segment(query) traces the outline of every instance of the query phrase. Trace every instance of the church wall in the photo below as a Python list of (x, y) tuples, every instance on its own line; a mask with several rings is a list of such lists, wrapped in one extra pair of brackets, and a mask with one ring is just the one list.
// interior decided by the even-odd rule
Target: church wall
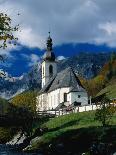
[(76, 101), (79, 102), (81, 102), (82, 107), (83, 105), (87, 105), (88, 103), (88, 96), (86, 92), (71, 92), (70, 94), (71, 98), (70, 103), (72, 103)]
[(64, 93), (68, 93), (69, 92), (69, 88), (62, 88), (55, 90), (49, 93), (48, 94), (48, 101), (49, 109), (52, 109), (53, 107), (53, 109), (57, 107), (60, 103), (64, 102)]
[(53, 67), (53, 76), (57, 74), (57, 66), (56, 62), (49, 62), (51, 61), (47, 62), (49, 61), (44, 61), (42, 64), (42, 89), (44, 85), (48, 82), (50, 78), (49, 71), (49, 66), (52, 65)]
[(47, 102), (48, 104), (47, 99), (47, 94), (44, 94), (40, 95), (36, 97), (36, 101), (37, 105), (36, 106), (36, 110), (39, 111), (48, 109), (48, 107)]

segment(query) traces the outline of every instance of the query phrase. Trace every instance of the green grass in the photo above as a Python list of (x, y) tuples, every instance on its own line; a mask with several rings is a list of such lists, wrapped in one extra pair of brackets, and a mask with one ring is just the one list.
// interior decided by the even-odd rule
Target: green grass
[[(92, 142), (94, 138), (96, 139), (100, 139), (101, 135), (102, 135), (103, 129), (100, 123), (99, 122), (94, 120), (94, 118), (95, 112), (81, 112), (83, 113), (78, 113), (61, 116), (50, 120), (43, 125), (44, 127), (45, 125), (48, 129), (48, 132), (47, 132), (36, 141), (37, 142), (32, 143), (32, 146), (28, 149), (31, 150), (35, 150), (39, 148), (43, 148), (44, 150), (48, 149), (49, 144), (54, 144), (63, 142), (63, 143), (67, 144), (67, 146), (71, 144), (69, 143), (76, 143), (76, 145), (81, 145), (81, 143), (84, 139), (87, 145), (91, 143), (91, 140)], [(116, 131), (116, 113), (111, 120), (111, 124), (115, 129), (112, 131)], [(105, 130), (105, 135), (106, 137), (107, 133)]]
[(95, 126), (93, 125), (98, 125), (98, 122), (94, 121), (94, 114), (96, 113), (92, 112), (84, 112), (80, 113), (73, 113), (71, 114), (58, 117), (55, 118), (49, 121), (45, 124), (48, 128), (49, 129), (54, 129), (54, 131), (56, 127), (56, 131), (58, 129), (71, 128), (75, 128), (79, 127), (78, 128), (92, 125)]
[(54, 118), (47, 122), (48, 123), (43, 124), (44, 127), (45, 125), (48, 129), (48, 132), (43, 135), (39, 140), (32, 144), (32, 148), (31, 148), (32, 150), (37, 149), (37, 148), (42, 146), (42, 147), (47, 145), (51, 143), (52, 142), (53, 142), (64, 134), (73, 130), (79, 129), (81, 128), (85, 128), (93, 126), (100, 126), (99, 122), (95, 121), (94, 118), (94, 114), (96, 113), (92, 112), (85, 112), (81, 113), (78, 113), (66, 115)]
[(98, 96), (102, 95), (102, 94), (106, 93), (106, 95), (109, 99), (116, 98), (116, 84), (112, 84), (114, 85), (110, 85), (101, 90), (97, 95)]

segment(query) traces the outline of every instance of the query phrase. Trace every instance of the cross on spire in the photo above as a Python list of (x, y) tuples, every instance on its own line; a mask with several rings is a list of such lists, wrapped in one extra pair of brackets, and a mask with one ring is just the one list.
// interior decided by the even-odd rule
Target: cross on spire
[(48, 32), (49, 34), (49, 38), (50, 36), (50, 31)]
[(50, 36), (50, 31), (48, 32), (49, 34), (47, 41), (47, 51), (52, 51), (52, 38)]

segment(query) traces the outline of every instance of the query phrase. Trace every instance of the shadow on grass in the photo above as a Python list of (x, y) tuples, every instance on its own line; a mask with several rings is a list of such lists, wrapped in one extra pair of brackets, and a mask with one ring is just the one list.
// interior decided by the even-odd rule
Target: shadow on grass
[[(70, 152), (75, 153), (84, 152), (88, 151), (93, 144), (96, 143), (96, 145), (101, 144), (101, 143), (104, 144), (106, 150), (109, 149), (108, 151), (116, 151), (116, 125), (112, 126), (106, 127), (92, 127), (76, 129), (68, 130), (63, 133), (62, 133), (56, 138), (52, 140), (52, 146), (55, 146), (52, 148), (52, 152), (56, 151), (56, 146), (60, 144), (63, 144), (63, 150), (66, 152)], [(109, 148), (108, 148), (109, 146), (113, 146)], [(68, 126), (65, 124), (64, 124), (64, 125)], [(76, 122), (71, 122), (74, 123)]]
[(79, 121), (75, 120), (65, 123), (62, 125), (58, 127), (47, 130), (50, 132), (56, 131), (60, 129), (66, 128), (74, 125), (79, 125), (79, 123), (81, 119), (79, 119), (77, 120)]

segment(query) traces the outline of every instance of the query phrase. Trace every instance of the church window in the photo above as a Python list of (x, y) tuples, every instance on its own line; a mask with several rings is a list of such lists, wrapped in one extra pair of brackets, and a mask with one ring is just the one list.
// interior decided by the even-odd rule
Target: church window
[(81, 102), (76, 102), (76, 100), (73, 104), (75, 105), (73, 106), (80, 106), (81, 104)]
[(53, 75), (53, 66), (51, 64), (49, 67), (49, 74), (51, 78)]
[(67, 93), (64, 93), (64, 102), (67, 102)]
[(44, 66), (43, 68), (43, 77), (44, 75)]

